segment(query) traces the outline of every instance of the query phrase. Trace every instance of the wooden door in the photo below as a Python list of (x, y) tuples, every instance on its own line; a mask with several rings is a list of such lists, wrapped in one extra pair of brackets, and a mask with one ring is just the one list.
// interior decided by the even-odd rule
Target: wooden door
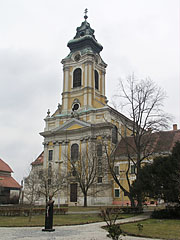
[(70, 202), (77, 202), (77, 183), (73, 183), (71, 184), (70, 185)]

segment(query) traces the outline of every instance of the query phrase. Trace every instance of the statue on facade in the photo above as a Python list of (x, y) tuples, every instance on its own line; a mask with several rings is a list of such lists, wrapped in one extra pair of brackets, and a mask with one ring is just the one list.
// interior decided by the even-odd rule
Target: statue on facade
[(45, 220), (45, 228), (41, 230), (44, 231), (50, 231), (48, 232), (52, 231), (55, 231), (55, 229), (53, 229), (53, 209), (54, 201), (52, 200), (52, 196), (49, 196), (49, 200), (46, 205)]

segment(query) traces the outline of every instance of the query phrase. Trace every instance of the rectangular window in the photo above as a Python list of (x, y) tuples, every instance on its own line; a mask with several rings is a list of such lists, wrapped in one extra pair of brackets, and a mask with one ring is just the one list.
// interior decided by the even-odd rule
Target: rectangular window
[(117, 128), (115, 125), (112, 130), (112, 143), (116, 144), (118, 139), (118, 133)]
[(128, 196), (127, 192), (124, 192), (124, 196)]
[(136, 166), (135, 165), (131, 165), (131, 172), (129, 173), (134, 174), (136, 173)]
[(53, 160), (53, 150), (49, 150), (48, 160), (51, 161)]
[(99, 175), (102, 174), (102, 163), (101, 159), (98, 159), (98, 173)]
[(102, 156), (102, 146), (103, 145), (99, 144), (97, 146), (97, 156), (100, 157)]
[(115, 174), (118, 175), (119, 175), (119, 166), (115, 166), (114, 169)]
[(76, 170), (72, 170), (72, 176), (77, 176), (77, 171)]
[(98, 183), (102, 183), (102, 177), (98, 177)]
[(115, 197), (119, 198), (120, 196), (120, 189), (115, 189)]
[(71, 184), (70, 185), (70, 202), (77, 202), (77, 185), (78, 187), (77, 183), (73, 183)]

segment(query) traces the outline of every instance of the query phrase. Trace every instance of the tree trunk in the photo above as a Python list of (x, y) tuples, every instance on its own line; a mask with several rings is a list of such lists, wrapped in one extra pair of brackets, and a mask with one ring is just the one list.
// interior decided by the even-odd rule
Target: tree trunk
[[(138, 184), (140, 177), (141, 162), (141, 158), (140, 155), (141, 157), (140, 151), (139, 149), (139, 154), (137, 156), (137, 172), (136, 179)], [(142, 210), (142, 191), (139, 187), (137, 194), (137, 205), (140, 211)]]
[(135, 207), (135, 203), (134, 199), (131, 195), (130, 193), (128, 196), (128, 198), (129, 198), (131, 203), (131, 207)]
[(84, 193), (84, 207), (87, 207), (87, 193)]
[(28, 217), (29, 222), (31, 222), (32, 216), (33, 206), (31, 204), (29, 211), (29, 219)]
[(142, 210), (142, 192), (141, 191), (137, 193), (137, 200), (138, 204), (137, 202), (137, 207), (139, 208), (139, 212), (143, 211)]

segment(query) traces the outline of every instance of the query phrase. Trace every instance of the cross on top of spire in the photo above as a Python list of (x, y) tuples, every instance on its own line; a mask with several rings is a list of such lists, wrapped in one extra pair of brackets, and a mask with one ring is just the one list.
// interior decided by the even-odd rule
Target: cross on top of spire
[(88, 10), (87, 7), (84, 12), (85, 14), (84, 18), (86, 22), (87, 17), (88, 18), (87, 14)]

